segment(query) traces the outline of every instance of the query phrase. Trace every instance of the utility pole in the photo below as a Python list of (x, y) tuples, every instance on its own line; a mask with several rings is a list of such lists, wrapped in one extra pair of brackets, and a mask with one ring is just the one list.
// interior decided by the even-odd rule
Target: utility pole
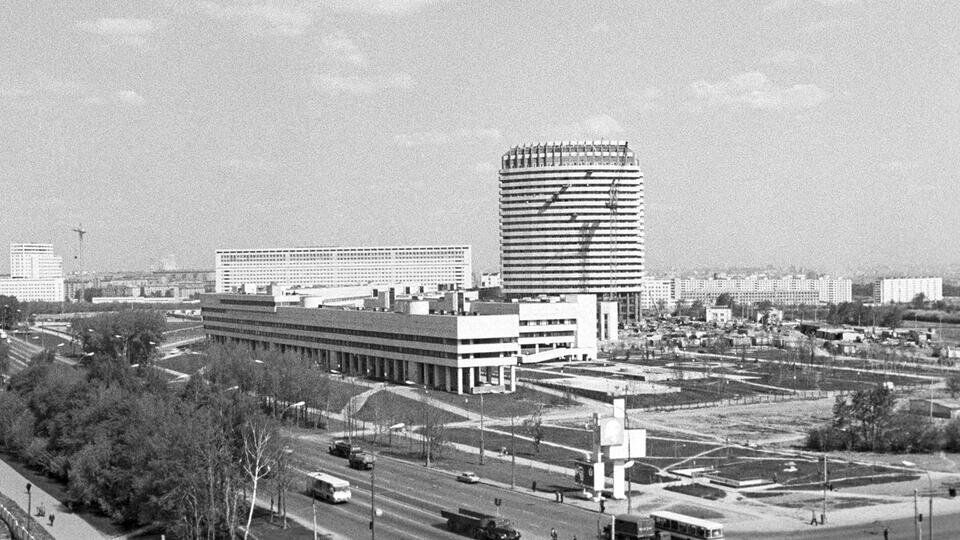
[(318, 535), (316, 517), (316, 500), (312, 498), (311, 502), (313, 517), (313, 540), (318, 540)]
[(823, 499), (822, 504), (821, 525), (824, 525), (826, 522), (826, 512), (827, 490), (828, 479), (827, 462), (827, 457), (825, 453), (823, 455)]
[(516, 484), (515, 465), (515, 440), (514, 433), (515, 421), (515, 417), (511, 417), (511, 489), (515, 489)]
[(376, 517), (375, 502), (375, 473), (377, 466), (375, 463), (374, 466), (371, 470), (371, 478), (370, 482), (371, 496), (370, 523), (371, 536), (371, 540), (375, 540), (375, 521)]
[(921, 530), (919, 518), (918, 507), (918, 493), (917, 489), (914, 489), (914, 506), (915, 514), (914, 518), (915, 528), (915, 536), (916, 540), (921, 540)]
[[(480, 441), (479, 458), (479, 462), (481, 466), (484, 464), (484, 410), (483, 405), (484, 399), (484, 395), (482, 392), (480, 395), (480, 412), (481, 416), (480, 423)], [(501, 385), (504, 381), (499, 381)]]

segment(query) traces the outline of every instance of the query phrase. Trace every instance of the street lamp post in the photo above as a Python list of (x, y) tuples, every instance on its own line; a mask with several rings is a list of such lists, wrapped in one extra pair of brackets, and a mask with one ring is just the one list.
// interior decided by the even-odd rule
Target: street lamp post
[[(484, 413), (483, 400), (484, 393), (479, 393), (480, 399), (480, 435), (479, 458), (479, 464), (482, 466), (484, 463)], [(468, 397), (464, 402), (469, 402)]]
[[(933, 498), (934, 492), (932, 478), (929, 471), (920, 469), (917, 464), (909, 461), (901, 461), (902, 464), (912, 469), (920, 471), (927, 475), (928, 481), (928, 540), (933, 540), (933, 527), (932, 523), (933, 515)], [(915, 523), (916, 535), (918, 540), (922, 534), (922, 528), (918, 519), (918, 501), (917, 499), (918, 493), (916, 489), (914, 491)]]
[[(375, 505), (375, 478), (376, 470), (379, 466), (379, 453), (375, 448), (374, 453), (375, 453), (374, 466), (371, 470), (371, 479), (370, 483), (371, 495), (371, 516), (370, 520), (371, 540), (375, 540), (376, 536), (376, 517), (382, 513)], [(390, 433), (405, 428), (405, 423), (398, 423), (387, 428)]]

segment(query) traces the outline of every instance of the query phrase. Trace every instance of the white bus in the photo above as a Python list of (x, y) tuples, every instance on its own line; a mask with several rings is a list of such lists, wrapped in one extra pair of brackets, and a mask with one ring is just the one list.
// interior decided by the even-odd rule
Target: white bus
[(312, 481), (311, 488), (311, 495), (315, 497), (330, 502), (335, 503), (348, 502), (351, 498), (351, 494), (350, 485), (348, 481), (323, 473), (315, 472), (308, 474)]
[(650, 514), (654, 522), (655, 537), (659, 540), (724, 540), (723, 524), (668, 511), (658, 511)]

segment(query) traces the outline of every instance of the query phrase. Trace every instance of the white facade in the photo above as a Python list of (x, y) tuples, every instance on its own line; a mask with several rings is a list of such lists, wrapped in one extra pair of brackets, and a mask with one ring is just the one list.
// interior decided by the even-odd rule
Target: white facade
[(765, 301), (780, 305), (789, 305), (850, 302), (852, 298), (852, 282), (848, 279), (833, 279), (827, 278), (811, 279), (791, 277), (777, 279), (757, 278), (706, 279), (676, 279), (674, 287), (677, 299), (689, 302), (699, 301), (711, 304), (721, 294), (730, 294), (736, 303), (749, 304)]
[(298, 295), (205, 294), (201, 298), (204, 331), (213, 339), (220, 342), (231, 341), (248, 345), (256, 349), (276, 349), (304, 355), (329, 369), (337, 369), (341, 372), (412, 383), (459, 393), (473, 393), (493, 390), (514, 391), (516, 386), (516, 366), (520, 352), (519, 338), (520, 330), (519, 318), (517, 314), (488, 315), (430, 314), (426, 301), (410, 301), (403, 312), (316, 307), (304, 307)]
[(10, 278), (15, 279), (27, 279), (31, 280), (58, 279), (63, 278), (62, 257), (53, 254), (53, 244), (35, 243), (11, 243), (10, 248)]
[(654, 279), (644, 278), (644, 283), (641, 307), (646, 310), (654, 309), (663, 301), (665, 309), (672, 309), (675, 304), (677, 299), (676, 290), (676, 280), (670, 279)]
[(314, 287), (332, 287), (381, 283), (414, 283), (443, 286), (449, 288), (470, 288), (472, 284), (472, 256), (470, 246), (449, 246), (340, 247), (319, 247), (264, 249), (225, 249), (216, 251), (216, 292), (221, 293), (236, 291), (247, 285), (264, 286), (274, 283), (291, 286)]
[(36, 301), (59, 302), (64, 300), (64, 279), (0, 279), (0, 295), (7, 296), (14, 296), (20, 301)]
[(705, 318), (707, 323), (714, 323), (718, 325), (724, 325), (732, 320), (732, 310), (728, 307), (718, 307), (707, 307), (705, 311)]
[(502, 284), (501, 275), (498, 271), (494, 273), (481, 273), (481, 279), (480, 288), (491, 288), (500, 287)]
[(584, 142), (554, 142), (512, 147), (502, 158), (499, 176), (500, 196), (501, 275), (504, 294), (510, 297), (568, 294), (616, 295), (625, 309), (622, 315), (638, 316), (644, 269), (644, 200), (643, 177), (636, 157), (625, 141), (588, 141)]
[(928, 277), (924, 278), (880, 278), (875, 281), (873, 291), (874, 303), (907, 303), (912, 301), (917, 295), (922, 293), (927, 301), (938, 301), (943, 299), (942, 282), (942, 277)]

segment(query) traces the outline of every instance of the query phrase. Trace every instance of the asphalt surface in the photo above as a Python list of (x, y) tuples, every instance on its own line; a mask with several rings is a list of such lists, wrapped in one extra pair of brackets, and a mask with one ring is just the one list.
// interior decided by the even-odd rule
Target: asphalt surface
[[(828, 540), (839, 540), (872, 538), (883, 539), (883, 528), (888, 527), (888, 540), (915, 539), (915, 533), (914, 522), (912, 518), (907, 518), (832, 529), (809, 525), (805, 530), (798, 532), (764, 537), (779, 540), (803, 540), (807, 539)], [(955, 540), (960, 538), (960, 513), (941, 516), (934, 516), (933, 531), (933, 540)], [(924, 514), (921, 537), (925, 540), (929, 540), (927, 516)], [(727, 535), (731, 539), (737, 537)]]
[[(551, 494), (540, 496), (483, 483), (471, 485), (457, 482), (453, 474), (379, 455), (376, 473), (376, 506), (382, 510), (382, 516), (377, 518), (377, 534), (384, 538), (435, 539), (464, 537), (445, 530), (446, 521), (440, 514), (441, 509), (453, 510), (462, 507), (497, 515), (496, 499), (502, 499), (500, 510), (502, 516), (511, 520), (525, 539), (550, 539), (550, 529), (555, 527), (562, 538), (595, 538), (599, 514), (572, 505), (555, 503)], [(324, 452), (305, 458), (312, 471), (322, 471), (350, 481), (354, 498), (348, 503), (336, 505), (318, 502), (318, 525), (346, 538), (361, 538), (369, 535), (370, 507), (370, 472), (349, 469), (346, 459), (332, 456)], [(311, 500), (307, 494), (299, 493), (288, 499), (288, 513), (295, 513), (303, 519), (312, 519)]]

